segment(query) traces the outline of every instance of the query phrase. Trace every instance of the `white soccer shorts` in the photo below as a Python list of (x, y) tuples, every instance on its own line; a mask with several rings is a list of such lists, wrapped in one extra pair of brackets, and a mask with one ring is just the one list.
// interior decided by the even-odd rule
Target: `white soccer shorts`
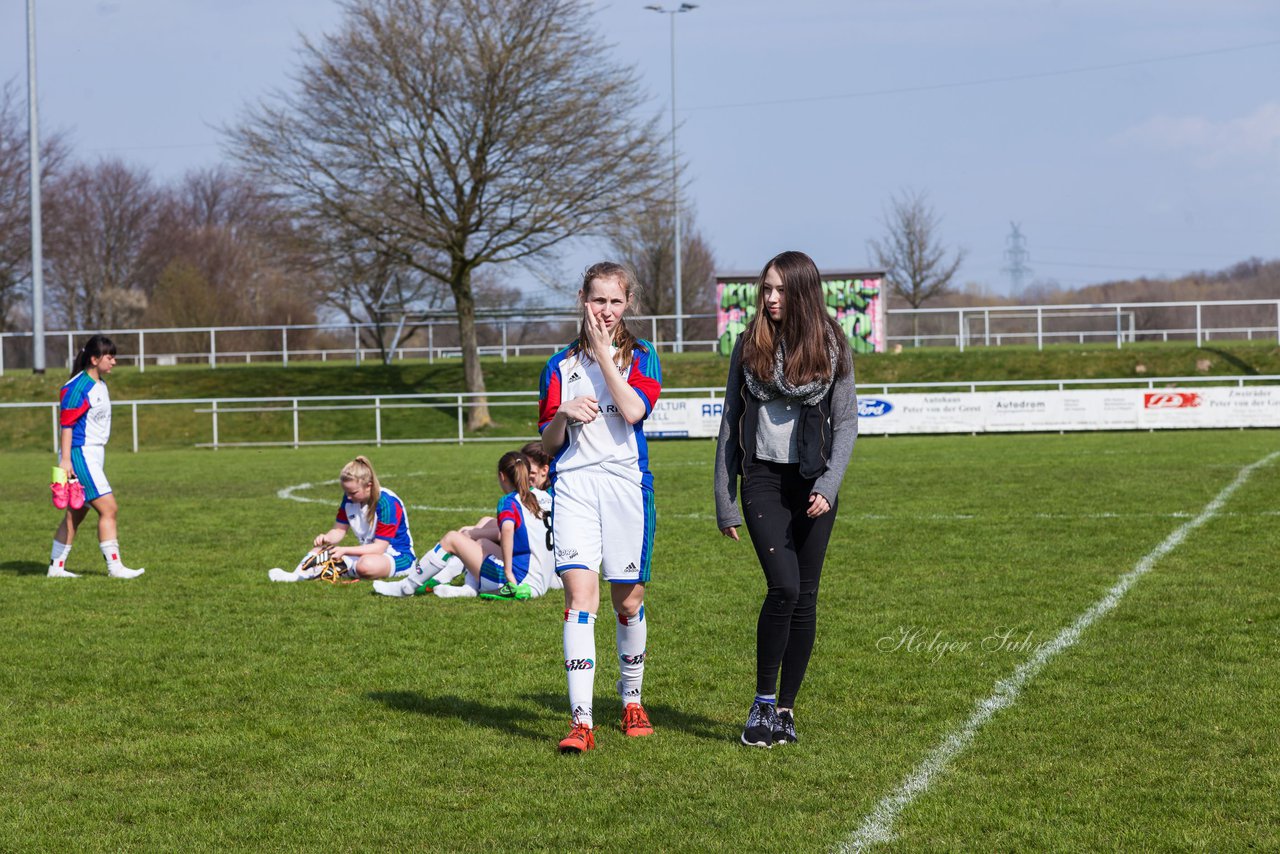
[(105, 445), (85, 445), (71, 448), (72, 471), (84, 489), (86, 502), (92, 501), (104, 495), (111, 493), (112, 489), (106, 477), (104, 469)]
[(585, 470), (573, 470), (560, 475), (556, 478), (552, 519), (554, 548), (557, 574), (577, 568), (601, 572), (603, 578), (612, 583), (648, 582), (650, 575), (655, 519), (653, 493), (640, 485), (617, 476)]

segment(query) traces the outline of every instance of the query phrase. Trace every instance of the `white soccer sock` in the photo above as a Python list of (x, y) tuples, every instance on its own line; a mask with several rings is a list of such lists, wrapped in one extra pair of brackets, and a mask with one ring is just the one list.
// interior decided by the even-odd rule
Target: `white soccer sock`
[(446, 553), (445, 567), (433, 577), (438, 584), (447, 584), (451, 582), (460, 575), (466, 573), (465, 563), (458, 556), (451, 553)]
[(616, 634), (616, 638), (620, 667), (619, 693), (624, 707), (631, 703), (642, 703), (641, 694), (647, 643), (647, 623), (644, 606), (642, 604), (636, 616), (629, 618), (619, 613)]
[(61, 570), (65, 568), (66, 561), (72, 548), (71, 544), (65, 544), (54, 539), (51, 551), (50, 568)]
[(433, 581), (433, 586), (447, 584), (465, 570), (461, 560), (437, 543), (428, 553), (421, 558), (412, 572), (405, 578), (404, 583), (412, 591), (429, 580)]
[(460, 585), (438, 585), (431, 589), (437, 597), (444, 598), (472, 598), (478, 596), (478, 590), (477, 585), (470, 583), (471, 579), (468, 575), (468, 582)]
[(120, 557), (118, 541), (115, 540), (100, 541), (100, 548), (109, 569), (117, 568), (124, 565)]
[(563, 641), (564, 658), (568, 682), (569, 701), (574, 722), (584, 724), (589, 727), (593, 725), (592, 710), (596, 655), (594, 629), (596, 615), (583, 610), (565, 609), (564, 614)]

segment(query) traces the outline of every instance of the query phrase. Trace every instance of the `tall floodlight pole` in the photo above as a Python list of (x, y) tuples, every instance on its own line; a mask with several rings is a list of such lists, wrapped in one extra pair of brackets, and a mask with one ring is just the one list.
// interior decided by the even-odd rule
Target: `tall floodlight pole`
[(676, 115), (676, 61), (675, 38), (675, 15), (688, 12), (698, 8), (696, 4), (682, 3), (679, 7), (668, 9), (658, 5), (646, 5), (646, 9), (669, 15), (670, 25), (671, 94), (671, 146), (673, 197), (674, 245), (674, 278), (676, 325), (676, 335), (675, 348), (676, 352), (682, 352), (684, 340), (683, 330), (682, 267), (682, 254), (678, 175), (678, 157), (676, 139), (677, 122)]
[(29, 158), (32, 280), (33, 364), (35, 374), (43, 374), (45, 370), (44, 313), (43, 302), (41, 216), (40, 197), (40, 170), (36, 74), (35, 0), (27, 0)]

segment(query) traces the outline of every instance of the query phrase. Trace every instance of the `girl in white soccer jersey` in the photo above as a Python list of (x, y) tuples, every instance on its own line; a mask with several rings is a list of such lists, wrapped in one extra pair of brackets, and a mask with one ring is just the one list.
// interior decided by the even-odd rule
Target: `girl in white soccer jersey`
[[(550, 516), (550, 457), (543, 448), (540, 441), (525, 443), (519, 451), (526, 459), (528, 463), (530, 486), (538, 491), (544, 502), (549, 520)], [(491, 516), (483, 516), (473, 525), (461, 527), (458, 531), (477, 541), (487, 540), (496, 543), (500, 543), (500, 532), (496, 517)], [(446, 583), (459, 575), (464, 571), (460, 561), (455, 561), (451, 571), (434, 574), (439, 583)], [(549, 568), (553, 589), (560, 589), (558, 578), (554, 573), (554, 568)]]
[[(275, 567), (268, 572), (271, 581), (290, 582), (317, 578), (321, 569), (311, 558), (326, 549), (330, 556), (341, 559), (346, 565), (345, 577), (352, 579), (383, 579), (407, 573), (416, 564), (405, 504), (392, 490), (382, 487), (368, 457), (358, 456), (343, 467), (340, 474), (343, 497), (340, 501), (333, 526), (327, 531), (316, 536), (313, 542), (314, 547), (292, 572)], [(358, 545), (345, 547), (338, 545), (349, 531), (355, 534)]]
[(128, 579), (142, 575), (145, 570), (128, 568), (122, 563), (117, 538), (117, 504), (104, 470), (105, 449), (111, 430), (111, 401), (104, 378), (115, 367), (117, 350), (111, 338), (94, 334), (77, 354), (71, 378), (62, 388), (60, 394), (59, 466), (66, 472), (71, 489), (67, 511), (55, 535), (47, 575), (60, 578), (76, 577), (65, 565), (78, 527), (92, 506), (97, 512), (99, 543), (110, 577)]
[(643, 425), (660, 394), (661, 372), (657, 355), (651, 343), (636, 339), (623, 320), (624, 311), (634, 304), (637, 290), (633, 275), (624, 266), (604, 261), (586, 270), (579, 296), (584, 313), (578, 339), (547, 362), (540, 382), (540, 426), (544, 448), (553, 455), (552, 472), (554, 487), (553, 536), (556, 566), (565, 590), (566, 606), (563, 629), (564, 662), (567, 674), (573, 728), (558, 746), (563, 753), (578, 753), (595, 748), (592, 707), (596, 656), (594, 630), (601, 574), (608, 581), (617, 622), (616, 636), (621, 675), (618, 687), (623, 706), (622, 729), (627, 736), (647, 736), (653, 732), (640, 698), (647, 639), (647, 623), (643, 603), (645, 584), (649, 580), (654, 528), (653, 489)]
[[(498, 539), (478, 538), (461, 530), (450, 531), (422, 558), (417, 568), (403, 579), (374, 583), (374, 592), (393, 597), (411, 596), (418, 592), (433, 591), (442, 598), (479, 596), (483, 598), (522, 600), (539, 597), (546, 592), (554, 561), (551, 551), (551, 500), (549, 494), (531, 486), (530, 462), (522, 452), (512, 451), (503, 455), (498, 464), (498, 480), (504, 494), (498, 503), (494, 523), (498, 530)], [(453, 567), (460, 563), (467, 573), (463, 585), (454, 586), (447, 584), (458, 574)]]

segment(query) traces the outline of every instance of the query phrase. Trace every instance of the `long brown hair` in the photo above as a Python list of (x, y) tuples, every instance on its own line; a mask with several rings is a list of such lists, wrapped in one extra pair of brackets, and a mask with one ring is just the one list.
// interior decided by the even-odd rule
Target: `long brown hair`
[[(570, 352), (588, 359), (592, 358), (587, 342), (587, 321), (585, 303), (590, 298), (593, 284), (597, 280), (615, 279), (622, 285), (628, 303), (623, 314), (631, 311), (639, 297), (639, 285), (636, 277), (629, 267), (615, 262), (601, 261), (587, 268), (583, 275), (581, 290), (581, 300), (584, 305), (584, 314), (577, 338), (570, 347)], [(613, 343), (617, 350), (618, 367), (627, 368), (636, 349), (647, 351), (647, 347), (627, 328), (624, 317), (620, 317), (613, 331)]]
[[(756, 377), (766, 381), (773, 377), (775, 350), (779, 336), (786, 342), (787, 351), (783, 366), (784, 378), (791, 384), (797, 386), (829, 377), (832, 373), (827, 341), (832, 341), (838, 350), (834, 380), (847, 375), (850, 359), (850, 348), (842, 330), (827, 311), (820, 273), (812, 259), (803, 252), (787, 251), (774, 257), (763, 268), (757, 281), (756, 315), (744, 332), (742, 362)], [(783, 309), (780, 321), (771, 319), (764, 303), (764, 280), (771, 268), (782, 281)]]
[(71, 375), (71, 377), (91, 367), (93, 358), (100, 358), (106, 355), (117, 355), (117, 348), (111, 338), (100, 334), (95, 334), (89, 338), (78, 352), (74, 360)]
[(536, 440), (523, 445), (519, 452), (533, 462), (543, 467), (550, 465), (551, 457), (545, 450), (541, 442)]
[(367, 457), (361, 455), (344, 465), (340, 474), (340, 482), (345, 483), (353, 482), (371, 486), (370, 498), (364, 509), (366, 518), (370, 525), (376, 525), (376, 510), (381, 494), (381, 489), (379, 481), (372, 465)]
[(500, 459), (498, 465), (498, 471), (514, 488), (521, 502), (529, 512), (533, 513), (536, 518), (542, 519), (545, 514), (536, 496), (532, 493), (529, 480), (530, 476), (528, 460), (521, 451), (511, 451), (504, 454)]

